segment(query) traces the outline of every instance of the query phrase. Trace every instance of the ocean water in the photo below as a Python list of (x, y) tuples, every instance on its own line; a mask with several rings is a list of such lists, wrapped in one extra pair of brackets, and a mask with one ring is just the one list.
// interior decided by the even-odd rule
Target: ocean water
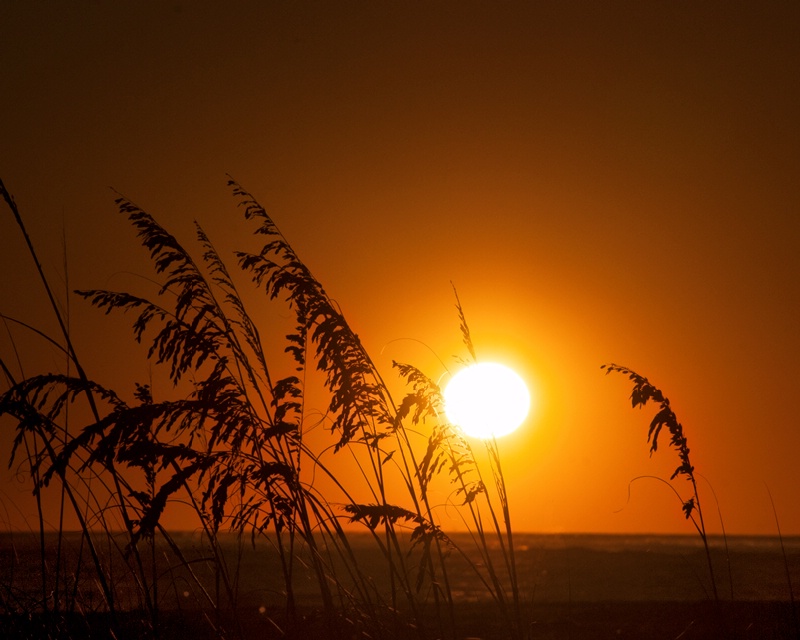
[[(712, 598), (707, 557), (698, 536), (624, 535), (515, 534), (516, 567), (524, 601), (529, 603), (662, 602), (689, 602)], [(720, 598), (744, 601), (789, 601), (790, 595), (786, 566), (796, 596), (800, 595), (800, 537), (783, 538), (786, 561), (778, 538), (733, 536), (726, 541), (719, 537), (711, 538), (711, 556)], [(281, 606), (285, 599), (283, 572), (273, 545), (263, 539), (254, 546), (231, 535), (222, 536), (223, 548), (238, 589), (240, 602), (255, 608)], [(41, 556), (35, 535), (0, 533), (0, 588), (18, 598), (41, 595)], [(449, 554), (447, 579), (457, 602), (486, 602), (490, 595), (480, 576), (486, 576), (487, 559), (481, 557), (468, 534), (455, 534), (452, 541), (469, 557), (469, 563), (455, 549)], [(155, 573), (159, 578), (160, 597), (167, 606), (190, 607), (202, 601), (202, 594), (187, 573), (186, 563), (177, 559), (161, 540), (155, 548)], [(117, 593), (118, 603), (133, 608), (141, 606), (137, 589), (128, 576), (124, 559), (111, 539), (100, 537), (98, 546)], [(353, 553), (361, 569), (378, 590), (389, 590), (388, 565), (369, 534), (356, 534), (350, 537)], [(207, 547), (197, 533), (183, 533), (174, 535), (194, 573), (211, 591), (216, 585)], [(100, 599), (95, 580), (88, 569), (78, 569), (81, 561), (86, 568), (88, 556), (77, 533), (65, 536), (62, 555), (86, 597)], [(315, 604), (319, 592), (315, 578), (307, 563), (307, 554), (299, 548), (300, 561), (294, 568), (295, 594), (300, 603)], [(488, 560), (493, 563), (502, 581), (507, 574), (499, 545), (495, 544)], [(50, 568), (55, 562), (55, 537), (47, 539), (47, 561)], [(417, 566), (412, 554), (407, 564), (413, 574)]]
[[(521, 587), (535, 600), (541, 602), (662, 601), (696, 601), (713, 597), (707, 557), (700, 536), (634, 535), (542, 535), (522, 534), (515, 538)], [(720, 598), (740, 600), (790, 600), (786, 571), (787, 562), (795, 592), (800, 592), (800, 537), (784, 539), (785, 562), (780, 540), (772, 537), (737, 536), (728, 538), (714, 537), (710, 539), (711, 559)]]

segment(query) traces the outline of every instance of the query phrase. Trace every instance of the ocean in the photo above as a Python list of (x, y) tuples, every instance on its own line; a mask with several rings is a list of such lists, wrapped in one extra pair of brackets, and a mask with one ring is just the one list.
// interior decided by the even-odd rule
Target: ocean
[[(684, 602), (709, 600), (712, 596), (707, 559), (699, 536), (649, 535), (519, 534), (515, 534), (516, 563), (523, 600), (532, 603), (646, 602), (657, 601)], [(726, 540), (716, 536), (710, 539), (712, 563), (720, 599), (742, 601), (790, 601), (789, 578), (796, 595), (800, 596), (800, 537), (783, 538), (786, 561), (778, 537), (732, 536)], [(227, 534), (221, 536), (222, 545), (242, 600), (254, 607), (279, 606), (286, 597), (278, 556), (271, 544), (263, 540), (252, 546), (249, 539)], [(30, 533), (0, 533), (0, 584), (7, 592), (41, 594), (41, 565), (38, 539)], [(466, 533), (451, 536), (458, 547), (466, 552), (471, 562), (466, 562), (457, 551), (450, 551), (447, 576), (453, 596), (460, 602), (482, 602), (490, 597), (477, 572), (485, 572), (485, 561), (474, 550), (474, 543)], [(200, 598), (186, 571), (187, 567), (159, 540), (155, 558), (162, 597), (177, 606), (190, 606)], [(378, 588), (389, 588), (387, 565), (370, 535), (359, 533), (349, 537), (356, 561)], [(126, 571), (116, 541), (101, 535), (98, 548), (115, 584), (120, 602), (134, 608), (140, 604), (133, 584), (126, 584)], [(173, 536), (199, 577), (212, 581), (208, 549), (197, 533), (180, 533)], [(71, 567), (67, 575), (77, 576), (82, 589), (97, 589), (91, 572), (75, 570), (81, 549), (79, 533), (66, 534), (61, 558)], [(295, 568), (294, 582), (298, 601), (312, 604), (319, 592), (314, 576), (302, 561)], [(502, 580), (506, 570), (496, 543), (490, 558)], [(51, 570), (55, 563), (55, 535), (47, 538), (47, 562)], [(88, 567), (88, 556), (83, 548), (83, 564)]]

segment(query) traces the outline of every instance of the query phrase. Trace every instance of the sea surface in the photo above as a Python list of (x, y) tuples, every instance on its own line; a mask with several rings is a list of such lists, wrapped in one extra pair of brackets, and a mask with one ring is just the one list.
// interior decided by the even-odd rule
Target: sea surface
[[(694, 536), (557, 534), (515, 534), (514, 547), (519, 582), (524, 600), (531, 603), (661, 602), (690, 602), (713, 598), (707, 557), (700, 537)], [(743, 601), (787, 601), (800, 596), (800, 537), (779, 538), (754, 536), (732, 536), (725, 539), (713, 536), (710, 541), (712, 564), (720, 599)], [(212, 590), (217, 585), (208, 558), (211, 554), (199, 534), (181, 533), (174, 536), (185, 557), (180, 561), (161, 540), (151, 549), (141, 548), (149, 575), (158, 575), (160, 597), (179, 607), (189, 606), (203, 598), (187, 573), (187, 566)], [(220, 539), (241, 599), (255, 607), (279, 606), (286, 598), (280, 563), (273, 544), (263, 540), (254, 544), (229, 534)], [(38, 538), (30, 533), (0, 533), (0, 588), (18, 598), (41, 594), (42, 557)], [(454, 596), (459, 602), (483, 602), (490, 596), (480, 576), (486, 576), (487, 560), (477, 552), (474, 542), (467, 533), (452, 536), (457, 549), (450, 549), (447, 578)], [(121, 541), (101, 536), (97, 547), (118, 593), (118, 601), (132, 607), (139, 606), (135, 586), (127, 583)], [(369, 534), (355, 534), (349, 537), (353, 553), (360, 567), (379, 587), (388, 585), (387, 563)], [(60, 560), (70, 567), (66, 574), (91, 594), (97, 583), (87, 569), (78, 570), (78, 557), (82, 557), (85, 567), (89, 557), (78, 533), (64, 536)], [(297, 601), (312, 604), (319, 592), (313, 575), (302, 562), (294, 568)], [(497, 542), (489, 558), (502, 581), (508, 574)], [(46, 566), (51, 575), (57, 556), (56, 536), (46, 538)], [(458, 549), (469, 557), (467, 562)]]
[[(684, 601), (705, 600), (713, 597), (708, 559), (700, 536), (652, 535), (608, 535), (574, 534), (546, 535), (524, 534), (515, 538), (521, 587), (535, 600), (547, 602), (656, 601)], [(788, 601), (790, 597), (787, 566), (795, 594), (800, 596), (800, 537), (784, 538), (753, 536), (715, 537), (709, 540), (711, 560), (719, 597), (733, 600), (775, 600)]]

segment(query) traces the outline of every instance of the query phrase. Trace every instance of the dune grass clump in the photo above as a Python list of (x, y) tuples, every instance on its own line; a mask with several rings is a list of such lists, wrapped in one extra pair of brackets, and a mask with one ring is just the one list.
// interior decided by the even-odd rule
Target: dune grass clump
[[(279, 637), (303, 633), (313, 616), (323, 637), (400, 638), (455, 638), (463, 635), (448, 571), (454, 562), (467, 563), (496, 607), (505, 638), (525, 638), (507, 495), (496, 444), (489, 443), (491, 483), (486, 484), (470, 444), (444, 416), (440, 387), (413, 365), (393, 363), (410, 390), (400, 402), (395, 402), (384, 379), (343, 314), (257, 201), (232, 179), (228, 185), (262, 244), (255, 250), (234, 253), (239, 271), (291, 320), (293, 326), (283, 337), (250, 315), (236, 279), (199, 223), (196, 227), (199, 261), (152, 216), (121, 195), (116, 202), (150, 256), (161, 284), (150, 298), (124, 291), (80, 290), (75, 293), (101, 311), (132, 316), (133, 339), (147, 345), (147, 359), (164, 370), (168, 385), (132, 380), (129, 394), (92, 379), (83, 367), (68, 330), (69, 323), (50, 288), (14, 199), (0, 182), (3, 198), (22, 232), (60, 326), (60, 336), (45, 338), (63, 353), (66, 372), (23, 376), (13, 364), (0, 358), (7, 387), (0, 395), (0, 413), (15, 424), (10, 461), (26, 475), (38, 500), (41, 559), (38, 597), (18, 581), (4, 585), (0, 614), (6, 621), (35, 620), (56, 636), (80, 635), (101, 619), (112, 637), (164, 635), (166, 620), (191, 597), (191, 623), (202, 622), (214, 637), (246, 637), (238, 612), (252, 594), (242, 586), (244, 550), (268, 547), (278, 562), (264, 581), (279, 585), (261, 588), (278, 605), (259, 609), (267, 620), (258, 633)], [(68, 567), (61, 554), (68, 538), (62, 524), (48, 530), (41, 495), (52, 484), (61, 491), (61, 511), (69, 510), (80, 529), (75, 562)], [(191, 526), (201, 537), (191, 553), (164, 524), (165, 515), (178, 506), (192, 514)], [(474, 548), (461, 548), (442, 528), (440, 511), (456, 509), (472, 535)], [(383, 562), (366, 568), (353, 549), (353, 531), (367, 533)], [(336, 473), (336, 456), (350, 456), (359, 472), (354, 476)], [(444, 505), (430, 501), (431, 485), (453, 485)], [(461, 306), (457, 300), (462, 336), (473, 359), (474, 350)], [(309, 396), (326, 398), (322, 418), (311, 412)], [(57, 562), (45, 561), (53, 534), (58, 551)], [(317, 607), (309, 613), (310, 584)], [(140, 614), (131, 628), (131, 611)]]

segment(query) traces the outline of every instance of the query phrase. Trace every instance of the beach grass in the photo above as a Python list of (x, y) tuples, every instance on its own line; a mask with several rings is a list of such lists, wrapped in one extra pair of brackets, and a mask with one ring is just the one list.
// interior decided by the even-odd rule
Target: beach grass
[[(152, 261), (158, 283), (151, 295), (94, 289), (74, 292), (103, 314), (123, 314), (132, 320), (132, 340), (146, 345), (149, 362), (164, 372), (166, 385), (131, 379), (132, 394), (112, 388), (86, 370), (69, 330), (69, 318), (50, 285), (15, 200), (0, 181), (0, 191), (42, 280), (59, 334), (45, 335), (32, 325), (4, 316), (47, 340), (65, 359), (62, 372), (22, 375), (21, 361), (0, 360), (5, 386), (0, 397), (0, 413), (13, 428), (10, 458), (37, 498), (38, 518), (27, 533), (4, 537), (4, 564), (0, 586), (0, 621), (8, 638), (206, 638), (459, 638), (618, 637), (672, 625), (666, 637), (701, 637), (723, 617), (730, 632), (740, 628), (736, 606), (719, 598), (711, 549), (685, 437), (663, 394), (638, 374), (613, 364), (609, 369), (628, 374), (634, 382), (634, 404), (656, 401), (661, 408), (649, 431), (654, 451), (661, 428), (667, 426), (681, 463), (675, 474), (687, 477), (693, 489), (681, 509), (698, 526), (712, 591), (698, 598), (592, 600), (581, 596), (579, 574), (592, 574), (585, 552), (576, 547), (567, 557), (585, 559), (567, 572), (566, 598), (547, 595), (548, 580), (515, 530), (497, 443), (484, 441), (486, 464), (444, 413), (441, 389), (431, 377), (411, 364), (395, 362), (392, 373), (406, 384), (399, 400), (340, 309), (256, 199), (232, 179), (227, 183), (252, 232), (253, 248), (236, 251), (232, 271), (198, 223), (193, 252), (133, 201), (119, 194), (115, 202)], [(744, 633), (787, 620), (780, 600), (751, 601)], [(249, 312), (242, 285), (261, 293), (288, 323), (284, 329), (267, 326)], [(466, 356), (452, 366), (466, 366), (477, 359), (465, 312), (456, 293), (455, 304)], [(44, 512), (43, 492), (59, 493), (59, 517)], [(452, 534), (444, 525), (443, 511), (456, 514), (466, 533)], [(178, 530), (164, 525), (171, 510), (180, 508), (185, 526)], [(432, 486), (450, 486), (446, 505), (430, 500)], [(704, 615), (709, 601), (716, 603), (716, 619)], [(341, 459), (348, 459), (349, 474), (338, 471)], [(790, 588), (793, 569), (784, 554)], [(637, 573), (619, 571), (627, 579), (638, 581)]]

